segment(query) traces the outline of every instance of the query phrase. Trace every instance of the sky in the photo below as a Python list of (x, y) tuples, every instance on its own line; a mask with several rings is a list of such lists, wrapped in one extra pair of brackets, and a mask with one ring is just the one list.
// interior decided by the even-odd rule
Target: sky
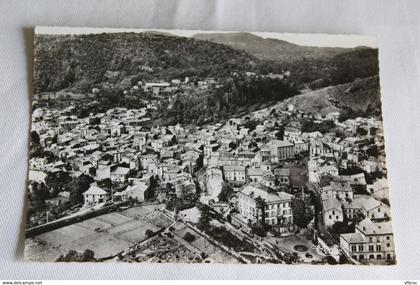
[[(284, 40), (296, 44), (304, 46), (331, 47), (336, 47), (351, 48), (359, 46), (366, 46), (374, 48), (378, 48), (377, 39), (375, 36), (361, 35), (345, 35), (323, 34), (300, 34), (284, 33), (262, 32), (248, 32), (250, 33), (264, 38), (268, 38)], [(156, 29), (127, 29), (105, 28), (90, 28), (68, 27), (36, 27), (35, 32), (37, 34), (88, 34), (103, 33), (134, 32), (157, 31), (173, 34), (179, 36), (190, 37), (199, 33), (231, 33), (236, 31), (213, 31), (191, 30), (178, 30)]]

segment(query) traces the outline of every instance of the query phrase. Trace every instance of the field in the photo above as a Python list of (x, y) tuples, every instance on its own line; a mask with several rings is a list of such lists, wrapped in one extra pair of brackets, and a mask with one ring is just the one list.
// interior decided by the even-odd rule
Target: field
[(90, 219), (45, 233), (39, 235), (26, 241), (25, 254), (28, 260), (37, 261), (55, 261), (60, 255), (72, 250), (82, 252), (87, 249), (93, 250), (95, 257), (100, 258), (114, 255), (127, 248), (132, 244), (146, 239), (145, 231), (149, 230), (156, 231), (170, 224), (170, 220), (155, 210), (154, 206), (142, 206), (133, 208), (117, 213), (111, 213)]

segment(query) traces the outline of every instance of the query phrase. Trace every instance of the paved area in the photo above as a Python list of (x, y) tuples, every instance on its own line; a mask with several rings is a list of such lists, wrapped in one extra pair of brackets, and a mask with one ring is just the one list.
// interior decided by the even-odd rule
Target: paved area
[[(283, 251), (292, 253), (296, 252), (302, 261), (306, 263), (309, 263), (314, 260), (320, 260), (324, 257), (317, 253), (316, 249), (311, 240), (306, 239), (306, 234), (302, 234), (298, 235), (293, 235), (286, 237), (270, 237), (266, 240), (271, 244)], [(304, 245), (309, 249), (306, 251), (298, 251), (293, 248), (297, 245)], [(312, 258), (305, 256), (308, 252), (311, 256), (312, 254)]]

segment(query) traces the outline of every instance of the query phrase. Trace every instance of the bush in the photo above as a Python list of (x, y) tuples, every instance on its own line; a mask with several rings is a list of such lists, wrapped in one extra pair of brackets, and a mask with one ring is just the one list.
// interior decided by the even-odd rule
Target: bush
[(344, 254), (341, 254), (339, 258), (339, 264), (343, 264), (347, 263), (348, 259), (347, 258)]
[(252, 228), (253, 233), (260, 237), (264, 237), (266, 236), (266, 232), (263, 226), (256, 225), (255, 224)]
[(331, 256), (327, 256), (326, 259), (327, 263), (331, 265), (336, 265), (337, 263), (337, 261)]
[(94, 256), (94, 252), (92, 250), (88, 249), (87, 249), (82, 253), (78, 253), (78, 252), (74, 250), (70, 250), (66, 255), (62, 255), (55, 261), (58, 262), (93, 262), (97, 261)]
[(183, 239), (190, 243), (194, 241), (197, 238), (194, 235), (189, 232), (186, 232), (183, 237)]
[(145, 235), (149, 238), (153, 236), (154, 234), (154, 232), (152, 230), (148, 229), (147, 229), (145, 233)]

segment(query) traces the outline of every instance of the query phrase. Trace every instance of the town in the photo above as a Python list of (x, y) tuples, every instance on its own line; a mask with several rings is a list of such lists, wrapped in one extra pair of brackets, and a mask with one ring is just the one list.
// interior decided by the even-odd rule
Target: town
[[(59, 107), (52, 104), (49, 95), (35, 97), (32, 118), (31, 146), (32, 154), (29, 163), (28, 213), (26, 254), (31, 260), (72, 261), (181, 262), (266, 263), (393, 264), (395, 257), (385, 160), (382, 120), (374, 117), (345, 118), (337, 111), (323, 116), (304, 113), (296, 105), (281, 103), (215, 123), (196, 125), (187, 124), (155, 125), (151, 116), (165, 100), (170, 107), (176, 91), (189, 86), (189, 78), (168, 81), (142, 82), (130, 87), (127, 92), (143, 91), (149, 95), (140, 109), (116, 107), (101, 113), (92, 113), (82, 118), (75, 115), (75, 102), (61, 98)], [(196, 88), (209, 88), (216, 81), (212, 78), (199, 81)], [(100, 89), (91, 90), (89, 104), (94, 104)]]

